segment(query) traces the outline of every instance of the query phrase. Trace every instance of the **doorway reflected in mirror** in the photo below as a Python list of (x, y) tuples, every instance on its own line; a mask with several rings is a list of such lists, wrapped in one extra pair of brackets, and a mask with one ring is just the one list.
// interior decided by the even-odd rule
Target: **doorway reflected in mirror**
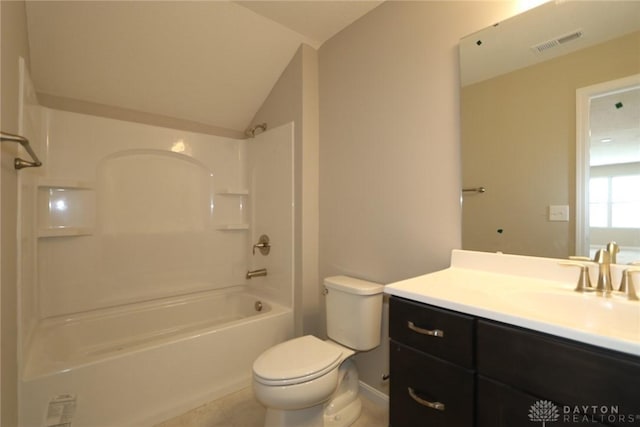
[[(620, 251), (617, 255), (617, 262), (623, 264), (640, 260), (640, 75), (578, 89), (577, 94), (578, 110), (577, 183), (583, 183), (585, 196), (584, 203), (577, 206), (578, 214), (588, 226), (584, 236), (577, 230), (578, 246), (581, 255), (593, 257), (596, 251), (605, 247), (609, 242), (614, 241), (619, 245)], [(585, 157), (580, 155), (582, 150), (589, 154)], [(589, 112), (583, 117), (583, 111)], [(585, 164), (579, 165), (582, 160)]]

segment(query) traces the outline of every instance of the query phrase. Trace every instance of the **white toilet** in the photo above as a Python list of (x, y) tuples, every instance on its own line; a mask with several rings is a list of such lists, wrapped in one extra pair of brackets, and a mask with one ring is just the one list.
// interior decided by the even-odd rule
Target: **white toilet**
[(355, 364), (349, 358), (358, 351), (370, 350), (380, 345), (383, 285), (345, 276), (335, 276), (324, 279), (326, 302), (327, 334), (330, 339), (325, 341), (310, 335), (300, 337), (279, 344), (267, 350), (256, 359), (253, 365), (253, 389), (257, 400), (267, 407), (265, 427), (345, 427), (351, 425), (360, 415), (361, 403), (358, 397), (359, 380)]

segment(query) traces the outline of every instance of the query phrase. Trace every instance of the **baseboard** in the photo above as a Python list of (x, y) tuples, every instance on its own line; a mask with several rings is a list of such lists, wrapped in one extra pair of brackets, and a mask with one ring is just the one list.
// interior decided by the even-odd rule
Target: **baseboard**
[(359, 380), (359, 391), (362, 396), (370, 401), (377, 406), (384, 407), (388, 407), (389, 403), (389, 399), (388, 395), (373, 387)]

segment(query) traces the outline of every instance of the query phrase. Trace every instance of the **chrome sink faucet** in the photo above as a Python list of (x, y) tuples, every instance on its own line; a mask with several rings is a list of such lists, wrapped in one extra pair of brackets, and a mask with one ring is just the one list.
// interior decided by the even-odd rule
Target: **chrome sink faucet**
[(612, 264), (616, 264), (617, 262), (617, 255), (620, 251), (620, 247), (619, 246), (615, 241), (611, 241), (606, 245), (605, 249), (609, 252), (610, 256), (610, 263)]
[(599, 249), (596, 253), (593, 261), (599, 265), (599, 270), (598, 279), (596, 287), (596, 292), (601, 293), (608, 295), (613, 291), (612, 281), (610, 268), (611, 262), (611, 255), (608, 250), (604, 249)]
[[(640, 273), (640, 262), (631, 262), (622, 272), (621, 280), (617, 292), (614, 290), (611, 269), (611, 264), (615, 263), (616, 255), (620, 250), (616, 242), (611, 242), (606, 245), (606, 249), (600, 249), (595, 254), (594, 259), (582, 256), (570, 256), (568, 261), (560, 261), (558, 265), (567, 266), (574, 266), (580, 268), (580, 274), (577, 285), (575, 289), (576, 292), (584, 292), (595, 291), (598, 295), (609, 297), (614, 293), (622, 294), (626, 294), (627, 300), (632, 301), (640, 301), (638, 293), (632, 279), (633, 273)], [(589, 276), (589, 267), (594, 264), (598, 264), (598, 278), (596, 288), (592, 288)]]

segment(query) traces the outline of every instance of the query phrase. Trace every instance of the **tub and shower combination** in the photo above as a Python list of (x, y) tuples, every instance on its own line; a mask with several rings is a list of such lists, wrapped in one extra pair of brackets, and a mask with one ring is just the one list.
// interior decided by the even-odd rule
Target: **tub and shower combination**
[(44, 320), (34, 337), (25, 367), (23, 382), (22, 426), (41, 426), (49, 409), (60, 395), (71, 395), (75, 409), (72, 426), (134, 426), (151, 425), (248, 385), (253, 361), (265, 349), (292, 336), (292, 315), (290, 309), (264, 300), (240, 288), (220, 291), (213, 291)]
[[(42, 158), (45, 167), (21, 175), (21, 199), (20, 370), (20, 426), (49, 426), (67, 416), (73, 426), (149, 426), (250, 384), (252, 361), (264, 350), (293, 336), (293, 124), (286, 125), (263, 133), (250, 140), (234, 140), (30, 106), (26, 131)], [(251, 249), (261, 234), (268, 234), (273, 245), (270, 255), (252, 254)], [(246, 270), (266, 267), (268, 276), (246, 279)], [(277, 172), (268, 167), (278, 163)]]

